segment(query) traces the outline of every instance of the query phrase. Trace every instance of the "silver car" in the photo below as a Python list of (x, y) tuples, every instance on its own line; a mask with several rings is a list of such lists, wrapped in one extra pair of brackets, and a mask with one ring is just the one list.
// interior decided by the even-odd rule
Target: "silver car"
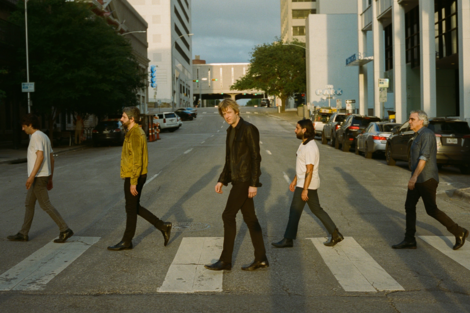
[(386, 148), (387, 138), (392, 134), (392, 130), (395, 126), (399, 126), (401, 124), (386, 122), (373, 122), (366, 128), (364, 132), (356, 137), (357, 143), (355, 149), (356, 154), (364, 153), (365, 158), (372, 158), (373, 154), (379, 151), (384, 153)]

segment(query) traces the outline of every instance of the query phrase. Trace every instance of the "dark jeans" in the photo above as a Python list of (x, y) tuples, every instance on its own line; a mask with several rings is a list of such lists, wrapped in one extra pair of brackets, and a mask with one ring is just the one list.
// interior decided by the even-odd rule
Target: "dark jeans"
[(422, 197), (427, 214), (437, 220), (446, 227), (449, 232), (456, 236), (460, 234), (463, 230), (462, 228), (458, 226), (455, 222), (437, 207), (436, 202), (436, 193), (438, 182), (434, 179), (430, 179), (422, 183), (416, 183), (413, 190), (408, 190), (405, 206), (406, 214), (406, 227), (405, 240), (410, 241), (415, 241), (416, 225), (416, 205), (421, 197)]
[(220, 260), (231, 264), (236, 234), (236, 214), (241, 210), (244, 220), (248, 227), (255, 252), (255, 261), (262, 261), (266, 259), (266, 252), (264, 244), (262, 230), (255, 213), (254, 202), (252, 198), (248, 198), (249, 182), (244, 183), (235, 183), (231, 189), (225, 209), (222, 215), (222, 217), (224, 224), (224, 238), (223, 249)]
[(297, 187), (294, 192), (294, 193), (290, 209), (289, 219), (287, 227), (285, 233), (284, 238), (291, 239), (296, 239), (298, 228), (299, 221), (303, 211), (305, 204), (307, 203), (311, 211), (322, 223), (330, 234), (332, 234), (336, 228), (336, 226), (328, 214), (324, 211), (320, 205), (317, 190), (308, 190), (308, 201), (306, 202), (302, 200), (301, 196), (303, 189), (299, 187)]
[(147, 176), (146, 174), (139, 177), (137, 187), (138, 195), (134, 197), (130, 191), (130, 178), (125, 178), (124, 187), (126, 206), (125, 205), (127, 216), (126, 227), (122, 241), (127, 242), (131, 242), (135, 234), (137, 221), (137, 215), (139, 215), (153, 225), (158, 229), (161, 229), (163, 225), (163, 221), (159, 219), (152, 213), (145, 208), (140, 205), (140, 200), (142, 192), (143, 187), (146, 181)]

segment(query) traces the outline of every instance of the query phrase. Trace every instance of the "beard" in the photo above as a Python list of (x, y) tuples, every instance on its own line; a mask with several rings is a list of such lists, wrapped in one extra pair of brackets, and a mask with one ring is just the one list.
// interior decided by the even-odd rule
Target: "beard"
[(301, 132), (300, 132), (296, 134), (296, 137), (301, 140), (305, 139), (304, 138), (304, 134)]
[(130, 124), (130, 121), (126, 121), (128, 122), (122, 123), (122, 126), (126, 129), (127, 131)]

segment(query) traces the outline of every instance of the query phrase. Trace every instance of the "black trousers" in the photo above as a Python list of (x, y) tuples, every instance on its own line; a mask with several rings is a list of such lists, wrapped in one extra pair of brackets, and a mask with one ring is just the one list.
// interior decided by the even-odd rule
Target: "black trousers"
[(264, 244), (262, 230), (257, 218), (255, 211), (253, 199), (248, 197), (249, 182), (244, 183), (235, 183), (231, 189), (225, 209), (222, 215), (222, 217), (224, 224), (224, 238), (223, 249), (220, 260), (231, 264), (236, 234), (236, 214), (241, 210), (245, 224), (246, 223), (249, 230), (254, 249), (255, 261), (262, 261), (266, 259), (266, 252)]
[(421, 197), (424, 203), (425, 209), (428, 215), (434, 218), (447, 228), (447, 230), (455, 236), (459, 235), (463, 230), (449, 217), (445, 213), (438, 209), (436, 202), (436, 193), (438, 182), (434, 179), (430, 179), (423, 183), (416, 183), (413, 190), (408, 190), (405, 206), (406, 214), (406, 227), (405, 240), (410, 241), (415, 241), (416, 225), (416, 205)]
[(140, 200), (142, 192), (143, 187), (146, 181), (147, 176), (146, 174), (139, 177), (137, 186), (136, 187), (138, 194), (137, 196), (132, 195), (130, 191), (130, 178), (125, 178), (124, 187), (125, 196), (126, 204), (125, 208), (127, 213), (126, 228), (123, 236), (122, 241), (127, 242), (131, 242), (135, 234), (137, 221), (137, 215), (139, 215), (149, 222), (150, 224), (154, 225), (157, 229), (161, 229), (164, 223), (152, 213), (145, 208), (140, 205)]
[(308, 201), (303, 201), (301, 197), (303, 189), (304, 188), (296, 187), (292, 201), (290, 209), (289, 218), (285, 233), (283, 238), (292, 239), (296, 239), (298, 229), (299, 221), (306, 203), (307, 203), (311, 211), (322, 223), (331, 235), (337, 227), (330, 217), (327, 212), (324, 211), (320, 204), (317, 190), (308, 190)]

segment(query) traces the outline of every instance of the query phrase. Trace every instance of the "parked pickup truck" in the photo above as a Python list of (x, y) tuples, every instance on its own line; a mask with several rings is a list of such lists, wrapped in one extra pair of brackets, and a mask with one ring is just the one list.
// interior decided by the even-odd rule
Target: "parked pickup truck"
[(322, 136), (323, 128), (326, 123), (328, 123), (331, 116), (334, 112), (334, 110), (330, 108), (319, 108), (314, 111), (312, 116), (311, 119), (313, 123), (315, 131), (315, 135)]
[(346, 118), (349, 114), (347, 113), (334, 113), (330, 118), (328, 123), (323, 126), (322, 137), (322, 144), (327, 144), (329, 140), (330, 141), (331, 141), (332, 146), (335, 146), (336, 131), (342, 124)]

